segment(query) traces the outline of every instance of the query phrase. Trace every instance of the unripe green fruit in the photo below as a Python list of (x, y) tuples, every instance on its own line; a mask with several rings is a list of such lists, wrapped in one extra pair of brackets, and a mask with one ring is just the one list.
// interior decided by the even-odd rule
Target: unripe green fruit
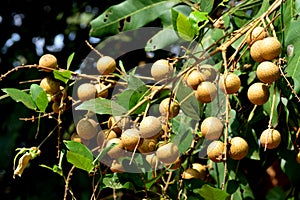
[(257, 67), (256, 74), (257, 74), (257, 78), (264, 83), (266, 83), (270, 84), (278, 79), (279, 75), (280, 75), (280, 71), (278, 66), (273, 63), (269, 61), (263, 61), (265, 62), (261, 62)]
[(171, 164), (175, 162), (179, 157), (180, 155), (177, 145), (175, 145), (175, 144), (171, 142), (159, 147), (156, 152), (157, 157), (159, 160), (160, 161), (165, 164)]
[(124, 146), (128, 151), (132, 151), (137, 147), (141, 145), (143, 138), (140, 138), (140, 131), (139, 131), (136, 129), (126, 129), (121, 135), (121, 139)]
[(230, 144), (229, 155), (232, 159), (236, 160), (240, 160), (247, 156), (249, 148), (248, 144), (245, 139), (244, 139), (240, 137), (234, 137), (230, 140)]
[(263, 39), (261, 45), (261, 56), (266, 60), (271, 60), (276, 58), (280, 55), (281, 49), (281, 45), (278, 39), (274, 37), (267, 37)]
[(148, 138), (153, 137), (160, 133), (160, 132), (162, 129), (162, 124), (160, 120), (156, 117), (152, 116), (146, 116), (148, 117), (144, 117), (139, 126), (140, 131), (141, 133), (141, 137), (144, 138)]
[(116, 62), (112, 57), (108, 56), (102, 56), (104, 57), (100, 57), (97, 62), (97, 68), (98, 72), (102, 75), (107, 75), (113, 73), (116, 69)]
[(175, 117), (179, 114), (180, 108), (180, 107), (179, 103), (175, 100), (171, 100), (171, 102), (170, 103), (170, 98), (166, 98), (162, 100), (159, 106), (159, 112), (160, 112), (162, 116), (167, 117), (167, 113), (168, 114), (168, 118), (171, 119)]
[(197, 100), (202, 103), (208, 103), (212, 102), (215, 98), (217, 94), (217, 89), (214, 83), (206, 81), (204, 81), (199, 84), (196, 91), (195, 90), (195, 95)]
[(82, 118), (84, 119), (79, 120), (76, 126), (77, 134), (82, 138), (88, 140), (92, 138), (97, 135), (98, 131), (98, 125), (96, 121), (92, 119)]
[[(54, 55), (50, 54), (46, 54), (42, 56), (41, 56), (39, 60), (39, 66), (55, 69), (58, 67), (57, 60), (57, 59)], [(46, 72), (51, 72), (52, 70), (45, 69), (41, 69)]]
[(151, 74), (153, 78), (157, 81), (165, 80), (171, 77), (173, 73), (173, 67), (169, 62), (169, 61), (165, 59), (161, 59), (154, 62), (151, 68)]
[(241, 83), (240, 79), (238, 75), (232, 73), (228, 73), (226, 77), (226, 80), (223, 79), (225, 79), (225, 75), (221, 75), (219, 81), (219, 87), (222, 92), (226, 94), (231, 94), (236, 93), (239, 89), (241, 85)]
[(214, 162), (222, 162), (223, 160), (224, 150), (225, 146), (223, 142), (218, 140), (215, 140), (209, 144), (207, 148), (207, 152), (208, 158)]
[(95, 85), (94, 85), (90, 83), (84, 83), (80, 85), (77, 89), (77, 95), (79, 99), (79, 100), (84, 101), (91, 100), (89, 99), (94, 99), (96, 97), (97, 91)]
[(201, 127), (200, 127), (202, 135), (207, 139), (212, 140), (216, 140), (220, 138), (220, 137), (223, 133), (223, 125), (221, 121), (221, 120), (216, 117), (207, 117), (206, 120), (205, 118), (201, 124)]
[(262, 105), (268, 101), (270, 94), (268, 86), (263, 83), (258, 82), (253, 84), (248, 88), (247, 95), (250, 102), (256, 105)]
[(279, 146), (279, 145), (281, 141), (281, 136), (280, 132), (275, 129), (267, 129), (263, 131), (260, 137), (260, 143), (262, 147), (269, 149), (273, 149)]
[(60, 82), (54, 79), (49, 76), (48, 76), (44, 78), (43, 78), (40, 83), (40, 87), (47, 93), (52, 95), (57, 93), (60, 92)]

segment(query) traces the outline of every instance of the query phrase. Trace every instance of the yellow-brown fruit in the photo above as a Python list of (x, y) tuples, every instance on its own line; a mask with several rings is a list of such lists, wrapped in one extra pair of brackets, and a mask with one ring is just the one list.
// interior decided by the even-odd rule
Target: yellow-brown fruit
[(79, 120), (76, 126), (77, 134), (82, 138), (88, 140), (92, 138), (97, 135), (98, 131), (98, 125), (96, 121), (92, 119), (82, 118), (84, 119)]
[(107, 87), (102, 83), (98, 83), (100, 84), (96, 84), (95, 87), (97, 92), (96, 96), (98, 97), (107, 98), (108, 96), (108, 89), (104, 87)]
[(116, 69), (116, 62), (112, 57), (108, 56), (102, 56), (104, 57), (100, 57), (97, 62), (97, 68), (98, 72), (102, 75), (107, 75), (113, 73)]
[(106, 143), (107, 139), (106, 141), (106, 136), (104, 132), (104, 130), (102, 130), (98, 132), (96, 141), (97, 141), (98, 146), (101, 148), (101, 147), (105, 147), (106, 146), (102, 146)]
[(157, 140), (155, 139), (144, 138), (141, 144), (138, 148), (139, 152), (143, 154), (148, 154), (154, 152), (156, 148), (157, 142)]
[(151, 116), (147, 116), (143, 118), (143, 119), (140, 123), (139, 128), (141, 133), (141, 137), (144, 138), (148, 138), (153, 137), (160, 133), (160, 132), (162, 129), (162, 124), (158, 117)]
[[(58, 65), (57, 63), (57, 59), (54, 55), (50, 54), (44, 54), (44, 55), (40, 57), (39, 62), (39, 66), (45, 67), (53, 69), (57, 69)], [(50, 72), (53, 70), (47, 69), (41, 69), (46, 72)]]
[(111, 116), (108, 120), (108, 128), (112, 129), (113, 130), (118, 134), (121, 134), (123, 130), (128, 129), (130, 126), (130, 118), (126, 117), (116, 116)]
[(296, 160), (298, 164), (299, 163), (300, 165), (300, 152), (298, 152), (296, 156)]
[(199, 84), (196, 91), (195, 92), (195, 96), (198, 101), (202, 103), (208, 103), (212, 102), (215, 98), (217, 94), (217, 89), (214, 83), (206, 81), (204, 81)]
[(49, 76), (48, 76), (44, 78), (43, 78), (40, 83), (40, 87), (47, 93), (52, 95), (57, 93), (60, 92), (60, 82), (54, 79)]
[(162, 166), (161, 165), (161, 164), (157, 157), (155, 153), (150, 153), (152, 154), (147, 154), (145, 157), (146, 161), (149, 163), (152, 168), (153, 169), (157, 169)]
[(175, 145), (175, 144), (171, 142), (159, 147), (156, 152), (156, 155), (159, 160), (160, 161), (165, 164), (171, 164), (175, 162), (179, 157), (180, 155), (177, 145)]
[(239, 89), (241, 85), (241, 82), (239, 76), (233, 73), (228, 73), (225, 80), (225, 75), (221, 75), (219, 81), (219, 87), (222, 92), (226, 94), (231, 94), (236, 93)]
[(159, 112), (160, 112), (162, 116), (167, 117), (168, 114), (168, 118), (171, 119), (175, 117), (179, 114), (180, 108), (180, 107), (179, 103), (175, 100), (173, 99), (170, 103), (170, 98), (166, 98), (162, 100), (159, 106)]
[(253, 60), (257, 62), (261, 62), (265, 60), (262, 56), (262, 50), (261, 48), (262, 44), (262, 40), (257, 40), (259, 41), (255, 41), (250, 48), (250, 54)]
[(269, 149), (273, 149), (279, 146), (279, 145), (281, 141), (281, 136), (280, 132), (275, 129), (267, 129), (263, 131), (260, 137), (260, 143), (262, 147)]
[(114, 160), (111, 165), (110, 168), (110, 169), (112, 172), (121, 173), (125, 172), (125, 170), (122, 165), (122, 164), (115, 160)]
[(151, 68), (151, 74), (153, 78), (157, 81), (165, 80), (171, 77), (173, 73), (173, 65), (170, 64), (168, 60), (164, 59), (161, 59), (154, 62)]
[(244, 139), (240, 137), (234, 137), (230, 140), (229, 144), (230, 143), (229, 155), (232, 159), (236, 160), (240, 160), (247, 156), (249, 148), (248, 144), (245, 139)]
[(118, 136), (118, 135), (114, 130), (106, 129), (107, 130), (103, 130), (107, 140), (114, 139), (112, 138), (117, 138)]
[(197, 70), (192, 70), (187, 77), (186, 81), (187, 85), (191, 87), (194, 90), (196, 90), (198, 86), (201, 82), (202, 77), (201, 73)]
[(254, 83), (248, 88), (247, 95), (250, 102), (256, 105), (262, 105), (268, 101), (270, 95), (269, 88), (268, 86), (263, 83), (257, 82), (258, 83)]
[(192, 168), (198, 171), (200, 175), (200, 179), (204, 180), (206, 178), (207, 174), (207, 168), (206, 166), (199, 163), (192, 163)]
[(106, 144), (106, 147), (111, 147), (112, 145), (116, 145), (112, 147), (107, 153), (107, 154), (110, 158), (117, 159), (125, 155), (125, 150), (122, 148), (124, 147), (123, 143), (120, 138), (115, 138), (108, 140)]
[(95, 85), (94, 85), (90, 83), (84, 83), (80, 85), (79, 86), (77, 89), (77, 95), (79, 99), (79, 100), (84, 101), (91, 100), (89, 99), (94, 99), (96, 97), (97, 91)]
[(256, 26), (248, 36), (246, 40), (248, 44), (252, 43), (258, 40), (261, 40), (268, 36), (268, 34), (266, 30), (262, 27), (258, 26), (257, 28)]
[(223, 133), (223, 125), (221, 121), (221, 120), (216, 117), (208, 117), (206, 118), (205, 118), (201, 124), (201, 125), (200, 129), (203, 136), (207, 139), (212, 140), (216, 140), (220, 138)]
[(261, 56), (262, 56), (264, 60), (271, 60), (276, 58), (280, 55), (281, 49), (281, 45), (278, 39), (274, 37), (267, 37), (262, 40), (260, 48), (261, 48)]
[(225, 146), (223, 142), (218, 140), (215, 140), (209, 144), (207, 148), (207, 152), (208, 158), (214, 162), (221, 162), (223, 161), (223, 157), (224, 151)]
[(124, 146), (128, 151), (132, 151), (142, 143), (142, 138), (140, 138), (140, 131), (139, 131), (136, 129), (126, 129), (121, 135), (121, 139)]
[(215, 79), (217, 75), (217, 71), (216, 70), (212, 65), (208, 64), (206, 64), (199, 66), (198, 69), (201, 75), (200, 81), (202, 82), (205, 81), (213, 82)]
[(257, 78), (261, 81), (265, 83), (271, 84), (271, 83), (275, 81), (279, 78), (280, 72), (279, 67), (273, 63), (269, 61), (263, 61), (265, 62), (261, 62), (257, 67), (256, 74), (257, 74)]
[(191, 168), (187, 168), (182, 174), (183, 175), (181, 175), (183, 179), (201, 179), (201, 176), (199, 172), (195, 169)]

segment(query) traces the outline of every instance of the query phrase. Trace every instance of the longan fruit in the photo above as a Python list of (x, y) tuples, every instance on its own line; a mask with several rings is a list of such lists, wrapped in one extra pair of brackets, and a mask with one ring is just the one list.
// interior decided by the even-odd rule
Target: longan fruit
[(141, 144), (138, 148), (139, 152), (143, 154), (148, 154), (155, 151), (157, 143), (157, 140), (155, 139), (148, 138), (144, 138)]
[(175, 117), (179, 114), (180, 109), (180, 105), (179, 104), (176, 100), (172, 99), (170, 103), (170, 98), (164, 98), (159, 105), (159, 111), (161, 115), (167, 117), (167, 113), (168, 114), (168, 118), (171, 119)]
[(194, 90), (196, 90), (199, 84), (201, 83), (202, 75), (198, 70), (192, 70), (187, 77), (186, 81), (187, 85), (191, 87)]
[(160, 133), (160, 132), (162, 129), (162, 124), (158, 117), (151, 116), (147, 116), (143, 118), (143, 119), (140, 123), (139, 128), (141, 133), (141, 137), (144, 138), (148, 138), (153, 137)]
[(255, 27), (247, 37), (246, 41), (247, 41), (248, 44), (255, 42), (253, 41), (261, 40), (268, 36), (268, 33), (263, 27), (259, 26), (257, 27)]
[(79, 100), (84, 101), (91, 100), (89, 99), (94, 99), (96, 97), (97, 91), (95, 85), (90, 83), (84, 83), (80, 85), (79, 86), (77, 89), (77, 95), (79, 99)]
[(254, 83), (248, 88), (247, 95), (250, 102), (256, 105), (262, 105), (268, 101), (270, 95), (269, 88), (268, 86), (263, 83), (259, 82), (255, 82), (257, 83)]
[(157, 169), (162, 166), (161, 165), (161, 164), (159, 160), (158, 159), (158, 158), (155, 153), (150, 153), (152, 154), (147, 154), (145, 157), (146, 161), (148, 162), (152, 169)]
[(257, 66), (256, 73), (258, 79), (264, 83), (266, 83), (270, 84), (275, 81), (279, 78), (280, 72), (279, 67), (273, 63), (269, 61), (266, 61), (262, 62)]
[(82, 138), (88, 140), (92, 138), (97, 135), (98, 131), (98, 125), (96, 121), (92, 119), (91, 119), (84, 118), (79, 120), (76, 126), (77, 134)]
[(281, 45), (279, 40), (275, 37), (267, 37), (262, 40), (260, 48), (261, 48), (261, 56), (262, 56), (264, 60), (271, 60), (276, 58), (280, 55), (281, 49)]
[(104, 145), (106, 141), (107, 141), (106, 136), (104, 132), (106, 131), (102, 130), (98, 132), (97, 135), (97, 139), (96, 140), (99, 147), (103, 147), (101, 146)]
[[(54, 55), (50, 54), (45, 54), (41, 56), (39, 60), (39, 66), (55, 69), (57, 69), (58, 65), (57, 63), (57, 59)], [(41, 69), (46, 72), (50, 72), (53, 70), (45, 69)]]
[(262, 40), (257, 40), (259, 41), (255, 41), (250, 48), (250, 54), (252, 59), (257, 62), (261, 62), (265, 60), (262, 56), (262, 51), (261, 47), (262, 43)]
[(114, 160), (111, 165), (110, 168), (110, 169), (112, 172), (121, 173), (125, 172), (125, 170), (121, 163), (117, 162), (119, 161)]
[(231, 139), (229, 143), (230, 143), (229, 155), (232, 159), (236, 160), (240, 160), (247, 156), (249, 148), (248, 144), (244, 138), (236, 136)]
[(214, 162), (221, 162), (223, 161), (223, 157), (224, 151), (225, 146), (223, 142), (218, 140), (215, 140), (213, 141), (209, 144), (207, 148), (207, 152), (208, 158)]
[(219, 87), (222, 92), (226, 94), (231, 94), (236, 93), (239, 89), (241, 85), (241, 81), (238, 75), (237, 75), (233, 73), (229, 73), (226, 75), (226, 79), (224, 81), (225, 75), (221, 75), (219, 81)]
[(204, 180), (206, 178), (207, 172), (207, 166), (204, 165), (199, 163), (192, 163), (192, 168), (198, 171), (200, 175), (200, 179)]
[(201, 75), (200, 81), (202, 82), (205, 81), (213, 82), (215, 79), (217, 75), (217, 71), (216, 70), (212, 65), (208, 64), (203, 64), (205, 65), (198, 66), (198, 69)]
[(216, 117), (206, 117), (201, 124), (200, 129), (203, 136), (207, 139), (212, 140), (216, 140), (220, 138), (223, 133), (223, 125), (221, 121), (221, 120)]
[(100, 57), (97, 62), (97, 68), (98, 72), (102, 75), (107, 75), (113, 73), (116, 69), (116, 63), (115, 59), (109, 56), (102, 56), (104, 57)]
[(96, 96), (97, 97), (107, 98), (108, 96), (108, 89), (103, 89), (106, 87), (103, 83), (99, 83), (95, 85), (96, 91), (97, 91)]
[(108, 120), (108, 128), (114, 130), (117, 134), (121, 134), (122, 132), (122, 130), (128, 129), (130, 126), (130, 122), (131, 122), (130, 118), (126, 117), (118, 116), (110, 116)]
[(300, 152), (298, 152), (296, 156), (296, 160), (299, 165), (300, 163)]
[(198, 101), (202, 103), (208, 103), (212, 102), (215, 98), (217, 94), (217, 89), (214, 83), (206, 81), (204, 81), (199, 84), (196, 91), (195, 92), (195, 96)]
[(165, 164), (171, 164), (175, 162), (180, 156), (180, 154), (177, 145), (171, 142), (168, 143), (159, 147), (156, 152), (156, 157), (157, 155), (158, 160)]
[(106, 147), (109, 147), (114, 144), (117, 146), (112, 147), (107, 153), (107, 154), (110, 158), (117, 159), (125, 155), (125, 150), (122, 148), (124, 148), (123, 141), (122, 142), (120, 138), (113, 138), (109, 140), (108, 140), (106, 144)]
[(182, 176), (183, 179), (201, 179), (201, 176), (199, 172), (195, 169), (191, 168), (188, 168), (185, 170), (184, 171), (181, 176)]
[(126, 129), (121, 135), (121, 139), (124, 146), (128, 151), (132, 151), (137, 147), (141, 145), (143, 138), (140, 137), (140, 131), (136, 129)]
[(153, 78), (157, 81), (165, 80), (171, 77), (173, 73), (173, 65), (170, 64), (168, 60), (164, 59), (160, 59), (156, 61), (155, 61), (151, 67), (151, 74)]
[(279, 146), (279, 145), (281, 141), (281, 135), (279, 131), (275, 129), (267, 129), (263, 131), (260, 137), (260, 143), (262, 147), (269, 149), (273, 149)]
[(60, 92), (60, 82), (49, 76), (48, 76), (44, 78), (43, 78), (40, 83), (40, 87), (47, 93), (52, 95), (57, 93)]

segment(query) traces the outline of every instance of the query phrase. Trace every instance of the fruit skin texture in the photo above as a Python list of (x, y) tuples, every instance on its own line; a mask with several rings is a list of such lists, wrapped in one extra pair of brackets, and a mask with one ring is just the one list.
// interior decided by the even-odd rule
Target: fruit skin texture
[(199, 163), (192, 163), (192, 168), (196, 170), (200, 173), (200, 179), (204, 180), (206, 178), (207, 172), (207, 168), (206, 166)]
[(159, 133), (162, 129), (162, 125), (161, 121), (157, 118), (153, 116), (148, 116), (144, 118), (143, 119), (140, 124), (139, 127), (141, 133), (141, 137), (144, 138), (148, 138), (153, 137)]
[(98, 131), (98, 129), (97, 122), (92, 119), (88, 119), (84, 118), (80, 120), (79, 120), (76, 126), (77, 134), (82, 138), (88, 140), (92, 138), (97, 135)]
[(261, 81), (265, 83), (269, 83), (270, 84), (275, 81), (279, 78), (280, 72), (279, 67), (273, 63), (269, 61), (265, 61), (263, 62), (262, 62), (258, 65), (256, 70), (257, 78)]
[(247, 95), (250, 102), (256, 105), (262, 105), (268, 101), (270, 94), (268, 86), (263, 83), (259, 82), (253, 84), (248, 88)]
[(56, 80), (49, 76), (48, 76), (44, 78), (43, 78), (40, 83), (40, 87), (45, 90), (46, 93), (51, 94), (52, 94), (52, 95), (57, 93), (60, 92), (60, 82)]
[(265, 60), (262, 56), (262, 50), (261, 48), (262, 44), (262, 40), (257, 40), (259, 41), (255, 41), (250, 48), (250, 54), (253, 60), (257, 62), (261, 62)]
[(149, 154), (155, 151), (157, 142), (157, 140), (155, 139), (144, 138), (141, 144), (138, 148), (139, 152), (143, 154)]
[(201, 73), (197, 70), (193, 70), (187, 77), (186, 81), (187, 85), (188, 85), (194, 90), (196, 90), (198, 86), (201, 82), (202, 77)]
[(230, 140), (230, 144), (229, 155), (232, 159), (236, 160), (240, 160), (247, 156), (249, 148), (248, 144), (245, 139), (242, 138), (237, 136), (238, 137), (234, 137)]
[(170, 78), (173, 73), (173, 67), (169, 62), (169, 61), (165, 59), (161, 59), (154, 62), (151, 68), (151, 74), (153, 78), (157, 81), (161, 81), (161, 80)]
[(278, 39), (274, 37), (267, 37), (263, 39), (261, 43), (261, 56), (266, 60), (271, 60), (276, 58), (280, 55), (281, 49), (281, 45)]
[(262, 147), (269, 149), (273, 149), (279, 146), (279, 145), (281, 141), (281, 136), (280, 132), (275, 129), (267, 129), (263, 131), (260, 137), (260, 143)]
[(204, 81), (199, 84), (196, 91), (195, 90), (195, 95), (198, 101), (202, 103), (208, 103), (212, 102), (215, 98), (217, 94), (217, 89), (214, 83), (206, 81)]
[(159, 147), (156, 152), (156, 155), (159, 160), (160, 161), (165, 164), (171, 164), (175, 162), (179, 157), (180, 155), (177, 145), (175, 145), (175, 144), (171, 142)]
[(217, 71), (216, 70), (212, 65), (208, 64), (203, 64), (205, 65), (202, 65), (198, 67), (198, 71), (200, 72), (201, 76), (200, 80), (201, 82), (206, 81), (213, 82), (215, 79), (217, 75)]
[(223, 132), (223, 125), (221, 121), (221, 120), (216, 117), (206, 117), (201, 124), (200, 129), (203, 136), (207, 139), (211, 140), (215, 140), (219, 139)]
[(77, 95), (79, 99), (79, 100), (84, 101), (91, 100), (89, 99), (94, 99), (96, 97), (97, 91), (95, 85), (94, 85), (90, 83), (84, 83), (80, 85), (77, 90)]
[[(179, 103), (175, 100), (171, 100), (171, 104), (170, 101), (170, 99), (171, 98), (166, 98), (162, 100), (159, 106), (159, 111), (163, 117), (164, 115), (166, 118), (168, 113), (168, 118), (171, 119), (175, 117), (179, 114), (180, 108), (180, 107)], [(169, 102), (170, 104), (170, 106), (169, 107)]]
[(225, 80), (224, 81), (225, 75), (221, 75), (219, 81), (219, 87), (222, 92), (226, 94), (231, 94), (236, 93), (239, 89), (241, 85), (240, 77), (233, 73), (228, 73)]
[(255, 42), (253, 41), (261, 40), (268, 36), (268, 34), (266, 30), (264, 30), (264, 28), (259, 26), (257, 28), (256, 26), (248, 36), (246, 40), (248, 44)]
[[(44, 54), (44, 55), (40, 57), (39, 62), (39, 66), (41, 66), (49, 68), (56, 69), (58, 66), (57, 62), (57, 58), (54, 55), (50, 54)], [(51, 72), (53, 70), (43, 69), (43, 71), (47, 72)]]
[(140, 146), (142, 142), (142, 138), (140, 138), (140, 131), (139, 131), (136, 129), (126, 129), (121, 135), (121, 139), (124, 146), (127, 150), (132, 151), (134, 150), (136, 146)]
[(99, 58), (97, 62), (97, 69), (99, 73), (103, 75), (107, 75), (113, 73), (115, 71), (116, 67), (116, 62), (112, 57), (108, 56), (104, 56), (100, 58)]
[(191, 168), (187, 168), (182, 174), (182, 178), (185, 179), (193, 179), (193, 178), (197, 179), (201, 179), (201, 175), (200, 174), (196, 169)]
[(208, 158), (214, 162), (221, 162), (223, 161), (223, 157), (224, 149), (225, 147), (223, 142), (218, 140), (215, 140), (209, 144), (207, 148), (207, 152)]

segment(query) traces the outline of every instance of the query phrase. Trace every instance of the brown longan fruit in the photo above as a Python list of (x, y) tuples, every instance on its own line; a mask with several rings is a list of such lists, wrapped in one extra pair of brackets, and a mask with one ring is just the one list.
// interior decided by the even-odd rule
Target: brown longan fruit
[(170, 98), (164, 98), (159, 105), (159, 111), (162, 116), (167, 117), (167, 113), (168, 114), (168, 118), (171, 119), (175, 117), (179, 114), (180, 109), (180, 105), (179, 104), (176, 100), (173, 99), (172, 98), (170, 103)]
[(128, 129), (124, 131), (121, 135), (121, 139), (124, 146), (128, 151), (132, 151), (137, 147), (141, 145), (143, 137), (142, 139), (140, 136), (140, 131), (132, 128), (133, 129)]
[(182, 176), (183, 179), (201, 179), (201, 176), (199, 172), (195, 169), (191, 168), (188, 168), (185, 170), (184, 171), (181, 176)]
[(241, 137), (236, 136), (231, 139), (229, 143), (230, 143), (229, 155), (232, 159), (236, 160), (240, 160), (247, 156), (249, 148), (247, 141)]
[[(45, 67), (53, 69), (57, 69), (58, 65), (57, 63), (57, 59), (54, 55), (50, 54), (45, 54), (41, 56), (39, 60), (39, 66)], [(53, 70), (47, 69), (41, 69), (46, 72), (50, 72)]]
[(148, 162), (152, 169), (157, 169), (162, 166), (161, 165), (161, 164), (157, 157), (155, 153), (150, 153), (152, 154), (147, 154), (145, 157), (146, 161)]
[(40, 87), (47, 93), (52, 95), (57, 93), (60, 92), (60, 82), (53, 78), (49, 76), (48, 76), (44, 78), (43, 78), (40, 83)]
[(79, 100), (84, 101), (91, 100), (89, 99), (94, 99), (96, 97), (97, 91), (95, 85), (90, 83), (84, 83), (80, 85), (79, 86), (77, 89), (77, 95), (79, 99)]
[(199, 84), (201, 83), (202, 75), (198, 70), (192, 70), (187, 77), (186, 81), (187, 85), (191, 87), (194, 90), (196, 90)]
[(226, 75), (226, 79), (224, 81), (225, 75), (221, 75), (219, 81), (219, 87), (222, 92), (226, 94), (231, 94), (236, 93), (239, 89), (241, 85), (241, 82), (239, 76), (233, 73), (229, 73)]
[(156, 152), (156, 157), (157, 155), (158, 160), (165, 164), (171, 164), (175, 162), (180, 156), (179, 150), (177, 146), (177, 145), (173, 144), (175, 143), (169, 142), (171, 143), (168, 143), (159, 147)]
[(266, 83), (270, 84), (275, 81), (279, 78), (280, 72), (279, 67), (273, 63), (269, 61), (266, 61), (262, 62), (257, 66), (256, 73), (258, 79), (264, 83)]
[(98, 97), (107, 98), (108, 96), (108, 89), (105, 89), (106, 86), (102, 83), (99, 83), (95, 85), (95, 87), (97, 92), (96, 96)]
[(113, 73), (116, 69), (116, 63), (115, 59), (109, 56), (102, 56), (104, 57), (100, 57), (97, 62), (97, 68), (98, 72), (102, 75), (107, 75)]
[(215, 98), (217, 94), (217, 89), (214, 83), (206, 81), (204, 81), (199, 84), (196, 91), (195, 92), (195, 96), (198, 101), (202, 103), (208, 103), (212, 102)]
[(151, 74), (153, 78), (157, 81), (165, 80), (170, 78), (172, 76), (173, 72), (173, 65), (170, 64), (168, 60), (164, 59), (161, 59), (154, 62), (151, 68)]
[(296, 161), (299, 165), (300, 163), (300, 152), (298, 152), (296, 156)]
[(82, 138), (88, 140), (92, 138), (97, 135), (98, 131), (98, 124), (95, 120), (91, 119), (84, 118), (79, 120), (76, 126), (77, 134)]
[(108, 140), (106, 144), (106, 147), (111, 147), (109, 146), (116, 145), (112, 147), (107, 153), (107, 154), (110, 158), (117, 159), (125, 155), (125, 150), (122, 148), (124, 148), (123, 141), (122, 142), (120, 138), (113, 138), (109, 140)]
[(192, 163), (192, 168), (198, 171), (200, 175), (200, 179), (204, 180), (206, 178), (207, 172), (207, 166), (199, 163)]
[(148, 154), (154, 152), (156, 150), (157, 140), (155, 139), (148, 138), (144, 138), (141, 144), (138, 148), (139, 152), (143, 154)]
[(160, 133), (160, 132), (162, 129), (162, 124), (159, 118), (152, 116), (147, 116), (143, 118), (143, 119), (140, 123), (139, 128), (141, 133), (141, 137), (144, 138), (148, 138), (153, 137)]
[(262, 40), (257, 40), (259, 41), (255, 41), (250, 48), (250, 54), (252, 59), (257, 62), (261, 62), (265, 60), (262, 56), (262, 51), (261, 47), (262, 43)]
[(216, 69), (211, 65), (209, 64), (206, 64), (198, 66), (198, 69), (201, 75), (200, 81), (202, 82), (205, 81), (213, 82), (216, 79), (217, 73)]
[(264, 60), (271, 60), (276, 58), (280, 55), (281, 49), (281, 45), (279, 40), (275, 37), (267, 37), (262, 40), (261, 41), (261, 47), (260, 45), (261, 51), (261, 56), (262, 56)]
[(247, 37), (246, 41), (247, 41), (248, 44), (255, 42), (253, 41), (261, 40), (268, 36), (268, 33), (263, 27), (259, 26), (257, 27), (255, 27)]
[(281, 135), (279, 131), (275, 129), (267, 129), (263, 131), (260, 137), (260, 143), (262, 147), (269, 149), (273, 149), (279, 146), (279, 145), (281, 141)]
[(126, 117), (118, 116), (110, 116), (108, 120), (108, 128), (114, 130), (117, 134), (121, 134), (123, 130), (130, 128), (131, 121), (130, 118)]
[(223, 157), (224, 151), (225, 146), (223, 142), (218, 140), (215, 140), (209, 144), (207, 148), (207, 152), (208, 158), (214, 162), (221, 162), (223, 161)]
[(266, 84), (259, 82), (255, 82), (257, 83), (254, 83), (248, 88), (247, 95), (250, 102), (256, 105), (262, 105), (268, 101), (270, 95), (269, 88)]
[(203, 136), (207, 139), (212, 140), (216, 140), (220, 138), (223, 133), (223, 125), (221, 121), (221, 120), (216, 117), (206, 117), (201, 124), (200, 129)]
[(111, 165), (110, 168), (110, 169), (112, 172), (121, 173), (125, 172), (125, 170), (121, 163), (117, 162), (119, 161), (114, 160)]

